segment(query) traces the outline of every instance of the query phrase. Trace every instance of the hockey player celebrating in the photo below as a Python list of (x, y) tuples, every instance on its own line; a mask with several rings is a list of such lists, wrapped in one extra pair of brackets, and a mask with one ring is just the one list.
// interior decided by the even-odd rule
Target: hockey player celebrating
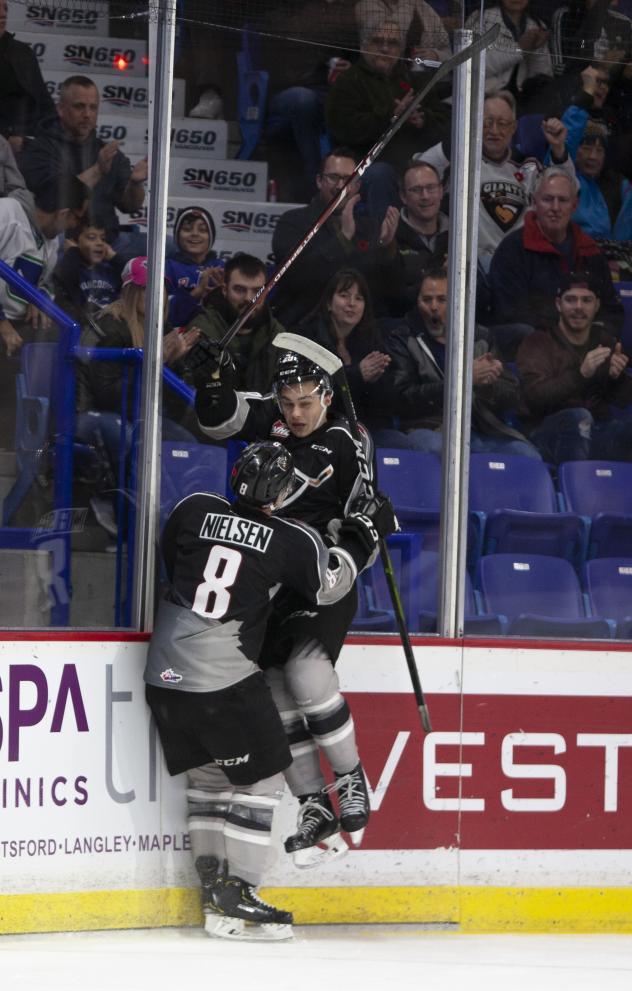
[(195, 865), (201, 880), (206, 932), (214, 936), (242, 939), (283, 939), (291, 936), (292, 915), (263, 902), (255, 892), (266, 865), (274, 811), (283, 792), (283, 772), (292, 760), (283, 724), (256, 661), (263, 641), (271, 597), (280, 585), (299, 591), (312, 608), (327, 606), (347, 597), (357, 575), (372, 555), (378, 538), (370, 518), (352, 513), (342, 521), (339, 544), (328, 551), (315, 529), (294, 520), (281, 519), (271, 514), (290, 494), (295, 483), (292, 455), (279, 443), (264, 442), (248, 446), (233, 466), (230, 482), (237, 499), (233, 505), (219, 495), (198, 493), (183, 499), (171, 513), (163, 531), (162, 548), (168, 581), (149, 648), (145, 672), (146, 698), (155, 718), (170, 774), (188, 772), (188, 823)]
[[(347, 703), (340, 690), (334, 667), (357, 606), (355, 587), (330, 609), (314, 608), (295, 587), (284, 587), (276, 597), (259, 660), (284, 723), (294, 761), (284, 775), (300, 804), (297, 831), (284, 842), (286, 851), (293, 853), (297, 866), (310, 866), (325, 857), (337, 856), (348, 849), (338, 834), (341, 828), (359, 845), (369, 817), (369, 800), (364, 773), (357, 750), (353, 720)], [(332, 383), (321, 368), (299, 355), (287, 351), (280, 356), (272, 395), (236, 392), (232, 386), (232, 366), (226, 353), (216, 355), (215, 369), (197, 369), (196, 409), (201, 428), (215, 440), (238, 436), (247, 440), (270, 438), (280, 441), (294, 458), (297, 486), (284, 500), (279, 515), (296, 517), (310, 524), (331, 541), (340, 520), (352, 512), (371, 519), (377, 540), (397, 527), (389, 500), (381, 496), (366, 500), (355, 447), (346, 420), (331, 414)], [(320, 767), (319, 748), (334, 772), (334, 782), (327, 786)], [(363, 431), (366, 464), (372, 465), (371, 440)], [(332, 807), (331, 791), (338, 791), (338, 816)]]

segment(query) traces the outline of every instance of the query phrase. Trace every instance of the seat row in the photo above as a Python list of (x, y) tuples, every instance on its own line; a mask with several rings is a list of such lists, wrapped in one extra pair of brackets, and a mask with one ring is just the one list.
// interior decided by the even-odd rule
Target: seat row
[[(572, 563), (574, 543), (583, 539), (569, 537), (565, 520), (571, 516), (582, 533), (590, 533), (589, 522), (573, 513), (557, 512), (557, 498), (550, 473), (544, 464), (527, 458), (498, 459), (485, 455), (473, 455), (470, 463), (471, 499), (478, 508), (471, 514), (483, 536), (484, 553), (478, 556), (473, 573), (465, 577), (465, 634), (476, 636), (502, 635), (602, 639), (632, 639), (632, 553), (623, 558), (619, 552), (582, 560), (581, 580)], [(433, 513), (430, 539), (423, 527), (415, 533), (404, 524), (404, 532), (387, 540), (410, 632), (436, 631), (439, 556), (437, 547), (427, 550), (427, 544), (438, 538), (438, 510), (424, 510), (430, 480), (435, 486), (435, 506), (439, 503), (440, 459), (407, 451), (378, 450), (379, 483), (414, 523), (414, 511)], [(191, 492), (211, 489), (227, 491), (227, 467), (235, 453), (216, 446), (164, 443), (163, 447), (161, 504), (163, 520), (179, 499)], [(630, 484), (615, 497), (614, 486), (632, 482), (631, 467), (623, 463), (581, 462), (566, 466), (564, 490), (572, 505), (582, 496), (587, 512), (596, 517), (601, 503), (623, 508), (630, 504)], [(384, 573), (378, 564), (358, 582), (359, 606), (353, 629), (374, 632), (397, 630)], [(541, 516), (560, 517), (563, 523), (559, 544), (569, 554), (538, 553), (533, 544), (549, 549), (555, 545), (547, 536), (537, 537), (544, 524), (538, 520), (535, 532), (529, 528), (525, 518)], [(509, 538), (522, 546), (511, 552), (497, 552), (497, 546)], [(515, 510), (494, 509), (494, 503), (517, 502)], [(520, 507), (534, 503), (551, 511), (541, 513)], [(517, 493), (512, 497), (511, 490), (518, 477)], [(594, 475), (596, 489), (588, 485)], [(503, 523), (502, 512), (510, 514)]]
[[(549, 468), (542, 462), (527, 457), (486, 454), (471, 454), (469, 468), (468, 567), (473, 578), (480, 558), (491, 553), (527, 553), (560, 557), (571, 562), (579, 574), (585, 561), (597, 557), (632, 556), (632, 463), (608, 461), (579, 461), (562, 463), (559, 467), (557, 490)], [(378, 484), (392, 498), (403, 531), (423, 535), (423, 551), (438, 550), (441, 491), (441, 463), (437, 455), (411, 451), (379, 449), (377, 453)]]
[[(547, 465), (530, 458), (472, 454), (469, 467), (468, 571), (465, 577), (465, 633), (471, 635), (502, 635), (629, 639), (632, 632), (632, 465), (620, 462), (568, 462), (560, 465), (557, 491)], [(377, 453), (378, 483), (393, 499), (403, 532), (388, 540), (409, 628), (413, 633), (436, 631), (441, 487), (441, 465), (438, 456), (416, 452), (380, 449)], [(395, 622), (386, 584), (380, 573), (375, 569), (363, 578), (355, 629), (395, 630)]]
[[(503, 636), (573, 639), (632, 639), (632, 558), (597, 558), (585, 562), (583, 588), (573, 566), (563, 559), (542, 555), (500, 553), (480, 557), (474, 581), (466, 573), (464, 632), (466, 636)], [(396, 579), (401, 592), (407, 627), (411, 633), (432, 633), (437, 631), (439, 556), (437, 552), (402, 548), (389, 537), (389, 542)], [(376, 568), (361, 576), (358, 612), (353, 623), (354, 631), (395, 632), (397, 628), (394, 613), (383, 575)], [(398, 534), (398, 539), (405, 543), (411, 538)]]

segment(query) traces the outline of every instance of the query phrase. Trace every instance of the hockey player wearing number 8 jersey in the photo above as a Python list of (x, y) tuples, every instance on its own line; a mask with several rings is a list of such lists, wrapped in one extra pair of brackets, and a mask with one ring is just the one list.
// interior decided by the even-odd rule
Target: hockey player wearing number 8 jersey
[(292, 762), (284, 727), (257, 663), (272, 599), (280, 585), (300, 591), (312, 607), (328, 607), (346, 595), (370, 556), (371, 544), (364, 535), (367, 523), (352, 516), (342, 522), (340, 545), (328, 551), (317, 532), (301, 522), (273, 517), (272, 512), (294, 486), (292, 457), (279, 443), (259, 443), (246, 448), (233, 468), (230, 482), (237, 499), (233, 505), (219, 495), (200, 493), (185, 498), (174, 509), (163, 530), (162, 549), (168, 583), (158, 611), (145, 669), (146, 697), (156, 721), (170, 774), (187, 773), (188, 824), (194, 860), (201, 880), (207, 931), (212, 935), (231, 938), (281, 939), (291, 935), (292, 915), (266, 904), (255, 894), (267, 862), (273, 814), (283, 792), (283, 771)]
[[(284, 776), (300, 804), (297, 832), (284, 842), (298, 866), (306, 867), (345, 852), (347, 848), (339, 833), (341, 826), (358, 845), (370, 816), (368, 792), (357, 748), (353, 720), (347, 703), (341, 693), (334, 667), (357, 606), (355, 587), (331, 609), (314, 608), (296, 589), (285, 588), (276, 596), (259, 660), (284, 723), (293, 760)], [(355, 509), (362, 515), (362, 483), (355, 446), (346, 420), (331, 414), (332, 389), (330, 379), (319, 367), (290, 351), (280, 355), (272, 396), (233, 391), (230, 360), (218, 354), (214, 374), (199, 370), (196, 408), (201, 428), (215, 440), (236, 436), (248, 440), (268, 437), (280, 441), (292, 454), (298, 481), (294, 491), (286, 497), (278, 513), (294, 516), (312, 525), (331, 543), (338, 521)], [(379, 497), (370, 511), (378, 522), (375, 542), (396, 528), (389, 501)], [(334, 783), (327, 786), (320, 767), (319, 749), (334, 772)], [(367, 465), (372, 465), (372, 446), (369, 436), (364, 432), (364, 452)], [(332, 806), (331, 791), (338, 791), (338, 814)]]

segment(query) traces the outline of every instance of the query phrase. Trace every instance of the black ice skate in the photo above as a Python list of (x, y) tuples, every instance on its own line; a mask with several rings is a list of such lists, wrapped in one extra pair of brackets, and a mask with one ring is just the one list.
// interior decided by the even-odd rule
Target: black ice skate
[(292, 853), (295, 865), (300, 868), (309, 868), (344, 855), (348, 849), (347, 845), (340, 835), (340, 825), (331, 803), (328, 792), (335, 786), (328, 786), (317, 793), (301, 797), (297, 823), (297, 831), (284, 841), (285, 852)]
[(343, 830), (349, 833), (353, 844), (357, 846), (361, 843), (365, 828), (368, 822), (370, 814), (369, 797), (362, 765), (358, 764), (351, 772), (343, 775), (336, 774), (336, 786), (340, 811), (340, 825)]
[(219, 883), (219, 863), (218, 858), (211, 856), (199, 856), (195, 862), (195, 867), (200, 878), (202, 894), (202, 909), (205, 914), (214, 912), (211, 895), (214, 888)]
[(228, 876), (225, 870), (211, 890), (211, 911), (206, 915), (205, 929), (208, 934), (216, 937), (239, 940), (279, 940), (292, 938), (292, 926), (293, 918), (292, 913), (278, 909), (262, 900), (256, 893), (255, 886), (236, 876)]

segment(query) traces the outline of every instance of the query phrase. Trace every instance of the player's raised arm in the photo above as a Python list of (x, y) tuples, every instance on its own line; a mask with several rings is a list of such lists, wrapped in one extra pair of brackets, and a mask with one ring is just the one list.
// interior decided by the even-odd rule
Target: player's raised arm
[(259, 393), (237, 391), (234, 386), (235, 369), (229, 352), (218, 347), (216, 343), (202, 336), (189, 356), (188, 365), (193, 373), (193, 381), (196, 389), (195, 408), (201, 430), (214, 440), (223, 440), (238, 434), (245, 439), (253, 440), (261, 433), (257, 407), (267, 400)]

